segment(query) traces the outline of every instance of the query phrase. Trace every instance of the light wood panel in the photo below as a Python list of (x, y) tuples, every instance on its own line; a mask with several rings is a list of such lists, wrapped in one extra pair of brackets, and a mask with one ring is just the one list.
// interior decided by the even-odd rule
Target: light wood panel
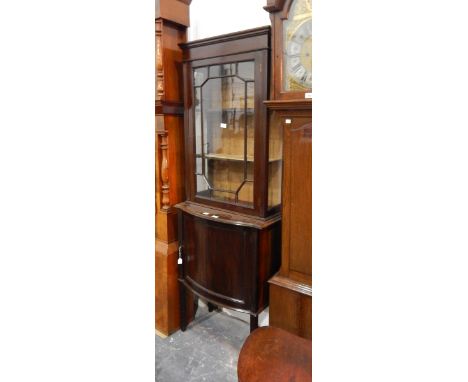
[(268, 101), (267, 105), (272, 113), (271, 124), (282, 125), (283, 137), (283, 174), (282, 197), (282, 243), (281, 266), (280, 270), (270, 281), (270, 325), (282, 328), (305, 338), (311, 338), (311, 311), (312, 231), (312, 172), (311, 168), (312, 146), (311, 101)]
[[(177, 278), (178, 235), (177, 228), (177, 213), (172, 206), (184, 199), (184, 157), (182, 71), (182, 54), (179, 44), (186, 41), (186, 28), (189, 24), (189, 0), (156, 0), (156, 36), (156, 92), (155, 96), (156, 132), (155, 152), (156, 162), (155, 187), (156, 191), (155, 274), (155, 325), (157, 333), (167, 336), (179, 328), (179, 292)], [(187, 298), (187, 309), (189, 319), (194, 315), (193, 298), (190, 294)]]

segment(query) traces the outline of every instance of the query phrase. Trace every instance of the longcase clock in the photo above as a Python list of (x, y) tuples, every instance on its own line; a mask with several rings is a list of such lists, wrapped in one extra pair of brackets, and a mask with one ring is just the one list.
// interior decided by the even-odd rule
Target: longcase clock
[(270, 130), (275, 131), (282, 131), (283, 156), (282, 199), (282, 230), (281, 269), (270, 280), (270, 325), (282, 328), (305, 338), (311, 338), (312, 254), (312, 127), (311, 119), (312, 113), (312, 17), (311, 0), (268, 0), (265, 10), (269, 11), (273, 28), (272, 32), (273, 58), (270, 99), (265, 103), (269, 111)]

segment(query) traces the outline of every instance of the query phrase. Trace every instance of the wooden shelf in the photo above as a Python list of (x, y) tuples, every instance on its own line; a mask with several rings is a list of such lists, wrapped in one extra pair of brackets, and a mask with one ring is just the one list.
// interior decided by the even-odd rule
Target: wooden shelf
[[(243, 155), (235, 154), (229, 154), (219, 153), (221, 154), (214, 153), (210, 153), (204, 155), (204, 158), (211, 159), (219, 160), (232, 161), (240, 162), (244, 161), (244, 157)], [(269, 159), (270, 164), (272, 162), (280, 161), (283, 159), (279, 157), (277, 158)], [(252, 162), (254, 161), (254, 157), (249, 155), (247, 157), (247, 162)], [(203, 157), (200, 153), (196, 155), (197, 158), (201, 158)]]
[[(220, 153), (222, 154), (213, 153), (209, 153), (211, 154), (205, 154), (205, 158), (232, 161), (244, 161), (244, 157), (243, 155), (235, 154), (226, 154)], [(254, 161), (254, 157), (248, 155), (247, 158), (247, 162), (252, 162)]]
[[(247, 107), (249, 108), (244, 109), (243, 105), (242, 107), (234, 108), (221, 108), (223, 107), (215, 108), (207, 108), (203, 110), (204, 112), (213, 113), (217, 112), (218, 113), (227, 112), (232, 113), (235, 111), (239, 111), (237, 112), (241, 113), (245, 110), (247, 114), (254, 114), (255, 110), (255, 108)], [(197, 112), (200, 113), (200, 111)]]

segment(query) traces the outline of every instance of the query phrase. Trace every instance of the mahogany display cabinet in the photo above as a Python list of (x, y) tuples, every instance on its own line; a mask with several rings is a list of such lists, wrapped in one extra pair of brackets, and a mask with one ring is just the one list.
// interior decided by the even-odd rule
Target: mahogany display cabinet
[(181, 329), (185, 330), (187, 322), (184, 310), (186, 294), (188, 290), (209, 303), (208, 307), (221, 306), (250, 314), (251, 330), (258, 326), (258, 315), (268, 304), (268, 280), (280, 267), (281, 230), (280, 221), (282, 157), (282, 133), (279, 128), (269, 128), (264, 101), (268, 98), (269, 84), (270, 27), (262, 27), (182, 44), (183, 51), (184, 97), (186, 201), (177, 205), (179, 212), (179, 273), (181, 313)]

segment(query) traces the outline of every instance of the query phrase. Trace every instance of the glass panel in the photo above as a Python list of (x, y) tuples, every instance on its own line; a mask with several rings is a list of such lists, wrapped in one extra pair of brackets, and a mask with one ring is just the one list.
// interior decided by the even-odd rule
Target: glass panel
[[(210, 74), (198, 88), (194, 76), (194, 96), (196, 163), (196, 173), (205, 175), (197, 177), (197, 195), (236, 204), (253, 207), (253, 171), (254, 149), (254, 94), (255, 90), (254, 81), (254, 61), (241, 63), (231, 63), (220, 65), (214, 65), (207, 68), (198, 68), (197, 71)], [(242, 70), (242, 78), (237, 75)]]
[(196, 160), (196, 166), (195, 173), (198, 175), (203, 175), (203, 162), (202, 164), (203, 159), (201, 157), (197, 157)]
[(201, 107), (202, 103), (201, 94), (201, 88), (197, 86), (194, 90), (194, 94), (195, 116), (194, 115), (195, 122), (195, 130), (196, 150), (196, 154), (199, 155), (202, 153), (202, 120)]
[(246, 101), (245, 105), (246, 109), (245, 118), (246, 118), (247, 134), (247, 159), (253, 161), (254, 151), (254, 135), (255, 131), (254, 126), (254, 82), (246, 82)]
[(249, 179), (245, 181), (241, 187), (238, 196), (239, 203), (246, 204), (250, 204), (253, 200), (253, 185), (254, 173), (253, 175), (254, 169), (253, 162), (248, 162), (247, 167), (247, 171), (246, 178)]
[(254, 67), (254, 62), (252, 61), (248, 61), (246, 62), (241, 62), (237, 64), (238, 70), (238, 76), (242, 78), (244, 80), (254, 80), (254, 72), (255, 74)]
[(222, 66), (220, 65), (209, 66), (209, 74), (210, 78), (217, 77), (221, 76), (222, 72)]
[(208, 184), (206, 181), (206, 180), (203, 175), (198, 175), (196, 176), (197, 184), (197, 189), (200, 194), (203, 194), (208, 193), (209, 195), (209, 189)]
[(223, 65), (223, 75), (235, 75), (237, 72), (237, 64), (235, 63), (229, 63), (231, 64), (227, 64)]
[(200, 86), (208, 77), (208, 69), (205, 67), (200, 67), (202, 68), (198, 68), (194, 69), (193, 73), (194, 83), (195, 86)]
[[(208, 167), (209, 179), (212, 184), (213, 190), (212, 197), (217, 200), (248, 206), (252, 206), (253, 200), (253, 181), (244, 181), (244, 162), (238, 161), (210, 160)], [(249, 162), (246, 169), (248, 178), (253, 179), (253, 162)]]
[(269, 173), (268, 184), (268, 209), (272, 208), (281, 204), (281, 192), (282, 170), (282, 119), (277, 117), (276, 113), (272, 113), (270, 121), (269, 134), (269, 160), (268, 169)]

